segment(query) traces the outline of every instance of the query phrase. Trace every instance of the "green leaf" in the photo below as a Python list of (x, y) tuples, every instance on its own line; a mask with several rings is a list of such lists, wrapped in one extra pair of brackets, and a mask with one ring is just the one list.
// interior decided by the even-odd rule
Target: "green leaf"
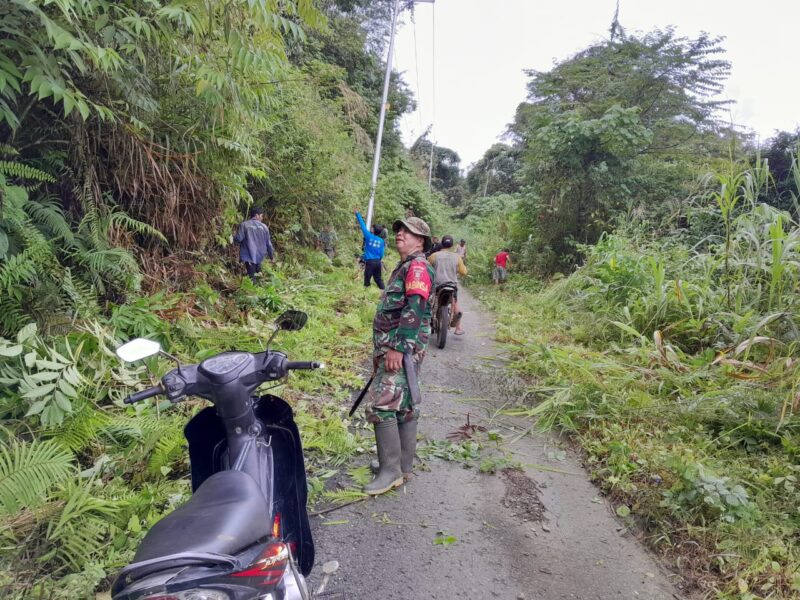
[(621, 505), (616, 509), (616, 513), (619, 517), (623, 518), (628, 517), (631, 513), (631, 511), (629, 507), (625, 505)]
[(6, 257), (9, 247), (9, 242), (7, 234), (0, 228), (0, 261)]
[(22, 345), (15, 345), (13, 346), (8, 346), (0, 348), (0, 356), (11, 357), (15, 357), (21, 354), (24, 349)]
[(72, 96), (66, 93), (63, 98), (64, 114), (65, 117), (69, 116), (69, 115), (75, 107), (75, 102)]
[(25, 354), (24, 359), (24, 363), (27, 368), (30, 369), (34, 366), (37, 356), (35, 352), (30, 352)]
[(76, 387), (81, 385), (83, 383), (83, 379), (74, 366), (66, 369), (63, 373), (64, 378), (71, 384)]
[(41, 397), (46, 395), (52, 392), (56, 388), (56, 384), (46, 384), (29, 390), (21, 395), (25, 398), (32, 399)]
[(58, 383), (59, 387), (63, 393), (72, 398), (78, 397), (78, 391), (64, 379), (61, 379)]
[(41, 414), (40, 418), (43, 425), (48, 426), (56, 426), (62, 424), (64, 415), (65, 413), (58, 406), (53, 403), (50, 403)]
[(44, 400), (41, 400), (34, 402), (24, 416), (31, 416), (40, 414), (42, 412), (49, 402), (49, 398)]
[(64, 364), (64, 365), (68, 365), (72, 364), (72, 361), (71, 361), (60, 354), (54, 349), (52, 348), (51, 347), (50, 352), (51, 357)]
[(433, 541), (433, 545), (439, 545), (446, 546), (457, 542), (457, 538), (443, 531), (439, 531)]
[(17, 334), (17, 340), (20, 344), (32, 339), (35, 336), (37, 331), (37, 327), (36, 323), (29, 323), (19, 330)]
[(40, 359), (35, 362), (36, 367), (41, 370), (60, 370), (64, 369), (66, 365), (57, 362), (46, 360)]
[(65, 412), (68, 413), (72, 411), (72, 405), (69, 399), (63, 394), (60, 391), (56, 390), (54, 396), (56, 405)]
[(90, 115), (90, 111), (89, 107), (85, 101), (78, 99), (76, 99), (76, 104), (79, 111), (84, 120), (88, 120)]
[(42, 371), (40, 372), (27, 375), (29, 380), (36, 382), (41, 383), (48, 381), (52, 381), (56, 379), (61, 375), (57, 372), (47, 371)]
[(142, 529), (138, 516), (134, 514), (130, 518), (127, 525), (127, 530), (133, 533), (141, 533)]

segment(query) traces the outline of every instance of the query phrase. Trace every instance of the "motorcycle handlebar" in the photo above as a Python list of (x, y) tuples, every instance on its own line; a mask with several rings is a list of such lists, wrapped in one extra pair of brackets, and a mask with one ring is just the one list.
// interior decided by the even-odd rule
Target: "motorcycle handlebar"
[(312, 369), (317, 369), (324, 368), (324, 363), (317, 362), (313, 361), (289, 361), (286, 365), (287, 370)]
[(134, 393), (127, 397), (123, 402), (126, 404), (132, 404), (146, 399), (160, 394), (165, 393), (161, 385), (158, 385), (142, 391)]

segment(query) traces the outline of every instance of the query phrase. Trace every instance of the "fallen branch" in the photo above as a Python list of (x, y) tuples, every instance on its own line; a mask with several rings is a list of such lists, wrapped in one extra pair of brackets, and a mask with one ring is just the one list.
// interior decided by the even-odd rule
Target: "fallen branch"
[(354, 500), (332, 507), (318, 511), (310, 512), (308, 516), (319, 516), (333, 512), (340, 509), (366, 500), (366, 497)]

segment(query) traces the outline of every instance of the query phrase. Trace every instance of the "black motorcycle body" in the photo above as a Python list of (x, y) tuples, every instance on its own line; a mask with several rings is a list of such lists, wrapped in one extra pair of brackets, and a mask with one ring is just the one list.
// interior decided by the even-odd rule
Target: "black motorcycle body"
[(185, 427), (191, 466), (192, 498), (151, 527), (137, 550), (133, 563), (121, 571), (112, 588), (112, 600), (309, 600), (305, 579), (314, 563), (314, 547), (306, 508), (307, 488), (301, 440), (290, 406), (277, 396), (252, 394), (261, 383), (285, 377), (291, 369), (321, 367), (318, 363), (290, 363), (281, 352), (267, 351), (256, 354), (230, 351), (207, 359), (198, 365), (179, 367), (164, 375), (160, 385), (131, 396), (126, 402), (132, 403), (162, 393), (175, 403), (190, 395), (205, 397), (215, 404), (196, 414)]

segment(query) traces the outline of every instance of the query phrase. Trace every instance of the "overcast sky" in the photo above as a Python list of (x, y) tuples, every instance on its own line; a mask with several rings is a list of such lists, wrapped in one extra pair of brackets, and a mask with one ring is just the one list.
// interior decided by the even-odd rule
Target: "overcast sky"
[[(404, 13), (405, 24), (398, 31), (394, 62), (419, 101), (418, 111), (404, 117), (400, 126), (407, 146), (432, 122), (435, 141), (460, 153), (463, 168), (478, 160), (503, 132), (526, 93), (524, 69), (549, 70), (555, 64), (607, 35), (617, 0), (436, 0), (436, 4), (416, 4), (416, 27), (411, 24), (410, 13)], [(800, 125), (800, 49), (797, 44), (800, 21), (800, 0), (764, 0), (748, 6), (728, 0), (621, 0), (620, 22), (628, 32), (649, 30), (675, 24), (679, 35), (693, 37), (702, 31), (727, 37), (723, 43), (733, 70), (724, 95), (736, 101), (730, 116), (734, 122), (755, 130), (763, 140), (773, 135), (775, 130), (793, 130)], [(435, 53), (431, 47), (435, 20)], [(435, 55), (435, 95), (433, 84)]]

